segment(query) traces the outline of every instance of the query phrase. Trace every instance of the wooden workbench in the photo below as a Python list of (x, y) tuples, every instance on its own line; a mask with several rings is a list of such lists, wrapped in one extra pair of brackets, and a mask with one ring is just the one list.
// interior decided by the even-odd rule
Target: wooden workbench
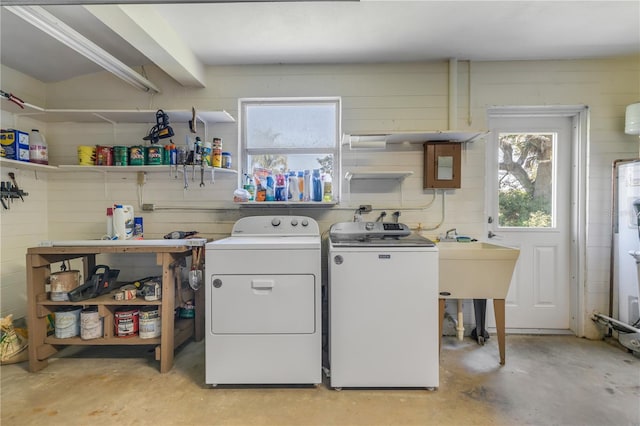
[[(156, 345), (155, 357), (160, 363), (160, 372), (165, 373), (171, 370), (173, 363), (174, 349), (192, 336), (197, 342), (204, 337), (204, 289), (195, 292), (195, 319), (175, 319), (175, 277), (173, 263), (193, 254), (195, 250), (202, 250), (201, 259), (204, 259), (204, 251), (205, 239), (189, 239), (187, 240), (93, 241), (44, 242), (40, 247), (28, 248), (26, 256), (27, 280), (27, 303), (29, 369), (32, 373), (48, 366), (47, 358), (55, 354), (60, 346), (73, 345)], [(139, 298), (132, 300), (116, 301), (110, 293), (80, 302), (60, 301), (51, 301), (46, 291), (46, 284), (51, 272), (51, 264), (73, 259), (82, 258), (84, 267), (83, 277), (87, 277), (96, 264), (96, 255), (105, 253), (118, 254), (143, 254), (156, 253), (156, 263), (162, 266), (162, 300), (150, 301)], [(53, 335), (47, 335), (47, 316), (59, 309), (68, 306), (90, 307), (97, 306), (99, 314), (103, 321), (103, 337), (84, 341), (81, 337), (57, 338)], [(123, 338), (114, 335), (114, 313), (117, 308), (127, 306), (147, 306), (154, 305), (159, 307), (161, 320), (161, 335), (157, 338), (142, 339), (137, 336)]]

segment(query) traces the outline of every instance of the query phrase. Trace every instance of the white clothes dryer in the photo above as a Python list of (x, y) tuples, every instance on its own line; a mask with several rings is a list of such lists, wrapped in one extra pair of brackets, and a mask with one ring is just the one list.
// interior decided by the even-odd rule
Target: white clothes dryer
[(240, 219), (235, 223), (230, 237), (208, 243), (206, 247), (205, 275), (206, 279), (206, 352), (205, 366), (206, 384), (320, 384), (322, 380), (321, 315), (321, 242), (318, 224), (314, 219), (302, 216), (254, 216)]

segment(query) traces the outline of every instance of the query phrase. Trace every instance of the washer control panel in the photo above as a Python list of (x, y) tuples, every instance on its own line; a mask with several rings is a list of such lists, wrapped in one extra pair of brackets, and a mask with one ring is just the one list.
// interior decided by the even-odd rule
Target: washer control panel
[(340, 222), (332, 225), (330, 229), (330, 236), (333, 241), (358, 241), (371, 239), (394, 238), (406, 237), (410, 235), (411, 231), (407, 225), (401, 223), (383, 222)]

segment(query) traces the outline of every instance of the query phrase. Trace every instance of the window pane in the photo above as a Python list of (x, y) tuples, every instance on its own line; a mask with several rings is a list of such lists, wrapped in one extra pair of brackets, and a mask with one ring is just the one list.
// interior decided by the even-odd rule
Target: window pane
[(248, 149), (263, 148), (336, 148), (336, 103), (311, 105), (300, 103), (296, 103), (282, 105), (264, 104), (247, 105), (246, 112), (246, 145)]
[(557, 135), (553, 133), (500, 133), (499, 140), (498, 162), (499, 166), (498, 174), (499, 186), (499, 227), (546, 228), (553, 227), (554, 173), (553, 156)]
[(332, 174), (333, 170), (333, 155), (329, 154), (278, 154), (274, 155), (269, 154), (265, 155), (250, 155), (249, 159), (251, 166), (251, 172), (255, 173), (259, 170), (264, 170), (280, 172), (312, 170), (319, 169), (324, 174)]

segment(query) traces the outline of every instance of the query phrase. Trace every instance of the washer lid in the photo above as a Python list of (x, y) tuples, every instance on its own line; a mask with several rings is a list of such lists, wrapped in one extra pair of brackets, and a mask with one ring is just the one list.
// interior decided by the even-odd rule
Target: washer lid
[(321, 245), (321, 241), (319, 236), (305, 236), (301, 237), (285, 236), (232, 236), (224, 239), (211, 242), (206, 245), (206, 250), (231, 250), (270, 249), (279, 250), (302, 249), (320, 249)]

